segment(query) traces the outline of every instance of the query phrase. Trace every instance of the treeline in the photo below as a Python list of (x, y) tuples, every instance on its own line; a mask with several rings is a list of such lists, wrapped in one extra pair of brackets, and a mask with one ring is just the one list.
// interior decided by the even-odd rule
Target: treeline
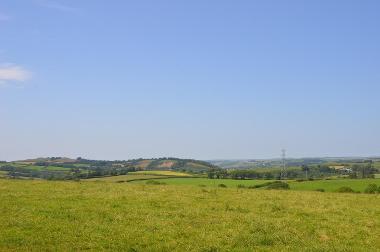
[(333, 176), (340, 176), (344, 175), (350, 178), (374, 178), (374, 174), (378, 172), (378, 170), (374, 168), (372, 162), (364, 162), (366, 163), (352, 165), (352, 167), (345, 169), (338, 170), (333, 168), (331, 168), (327, 165), (303, 165), (300, 167), (291, 168), (287, 169), (285, 174), (282, 174), (282, 170), (280, 168), (276, 169), (263, 169), (229, 170), (217, 168), (210, 169), (207, 174), (210, 179), (228, 178), (233, 179), (262, 179), (277, 180), (282, 178), (293, 179), (316, 179), (325, 178)]
[(373, 166), (373, 162), (372, 160), (368, 160), (362, 164), (353, 164), (351, 167), (350, 178), (373, 178), (375, 173), (380, 172)]
[[(42, 169), (31, 169), (27, 167), (20, 167), (9, 165), (0, 166), (0, 170), (6, 171), (9, 178), (38, 178), (50, 180), (73, 180), (90, 178), (99, 177), (110, 176), (125, 175), (129, 172), (136, 171), (135, 167), (131, 166), (127, 167), (98, 166), (91, 166), (83, 168), (73, 166), (66, 170), (55, 170), (40, 168)], [(58, 166), (57, 164), (53, 166)]]
[(7, 174), (9, 178), (31, 178), (52, 179), (66, 179), (68, 175), (68, 173), (64, 171), (58, 171), (40, 170), (36, 170), (25, 167), (18, 167), (10, 165), (5, 165), (0, 167), (0, 171), (5, 171), (9, 172)]

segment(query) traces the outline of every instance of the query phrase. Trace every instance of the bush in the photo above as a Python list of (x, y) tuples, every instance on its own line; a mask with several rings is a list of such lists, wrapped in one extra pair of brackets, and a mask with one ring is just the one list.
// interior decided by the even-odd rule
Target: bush
[(266, 187), (266, 189), (270, 189), (285, 190), (290, 189), (289, 184), (285, 182), (279, 181), (275, 181), (277, 182), (273, 182)]
[(261, 184), (256, 185), (252, 185), (247, 188), (251, 189), (255, 189), (265, 187), (271, 184), (278, 182), (279, 182), (281, 181), (276, 181), (274, 182), (268, 182)]
[(149, 180), (145, 183), (147, 184), (156, 185), (162, 185), (166, 184), (166, 183), (154, 180)]
[(343, 193), (354, 193), (354, 190), (352, 188), (345, 186), (343, 187), (338, 188), (336, 192)]
[(228, 186), (224, 184), (219, 184), (218, 187), (225, 188)]
[(325, 192), (325, 189), (319, 188), (314, 191), (322, 192)]
[(304, 179), (297, 179), (296, 182), (304, 182), (306, 180)]
[(364, 191), (365, 193), (372, 194), (376, 193), (378, 190), (378, 186), (375, 184), (369, 184)]

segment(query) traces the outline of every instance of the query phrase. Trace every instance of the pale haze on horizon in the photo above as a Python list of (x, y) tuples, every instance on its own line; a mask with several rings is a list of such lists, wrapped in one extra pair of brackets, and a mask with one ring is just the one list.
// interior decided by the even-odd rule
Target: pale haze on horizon
[(268, 158), (279, 157), (283, 147), (291, 157), (345, 156), (380, 156), (380, 150), (380, 14), (380, 2), (375, 0), (355, 1), (301, 1), (297, 0), (225, 1), (179, 1), (3, 0), (0, 4), (0, 160), (13, 160), (46, 156), (82, 157), (96, 159), (121, 159), (161, 157), (171, 157), (205, 159), (252, 158)]

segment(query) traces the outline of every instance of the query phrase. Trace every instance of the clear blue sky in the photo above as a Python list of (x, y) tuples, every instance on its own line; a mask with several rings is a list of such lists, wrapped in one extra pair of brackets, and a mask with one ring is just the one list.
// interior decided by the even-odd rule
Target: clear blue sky
[(286, 148), (290, 157), (380, 155), (380, 0), (323, 0), (319, 1), (245, 0), (236, 1), (212, 0), (173, 1), (75, 0), (1, 0), (0, 5), (0, 161), (42, 156), (64, 156), (100, 159), (121, 159), (168, 156), (205, 159), (220, 158), (267, 158), (280, 156), (282, 148)]

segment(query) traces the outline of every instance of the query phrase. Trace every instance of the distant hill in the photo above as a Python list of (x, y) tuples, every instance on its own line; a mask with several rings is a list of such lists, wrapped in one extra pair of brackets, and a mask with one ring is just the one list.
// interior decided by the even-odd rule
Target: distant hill
[(80, 158), (74, 159), (63, 157), (48, 157), (42, 158), (20, 160), (12, 162), (4, 162), (0, 163), (0, 177), (27, 178), (58, 179), (58, 180), (67, 179), (84, 179), (94, 177), (99, 177), (125, 175), (130, 172), (141, 171), (175, 171), (191, 173), (204, 173), (214, 168), (219, 167), (204, 161), (190, 159), (168, 158), (146, 159), (120, 160), (113, 161), (101, 160), (92, 160)]
[(49, 157), (43, 158), (45, 157), (39, 157), (41, 158), (30, 159), (14, 161), (14, 163), (29, 164), (41, 163), (42, 162), (54, 164), (74, 163), (78, 160), (74, 159), (73, 159), (65, 157)]
[(79, 158), (77, 159), (73, 159), (65, 157), (48, 157), (44, 158), (40, 158), (30, 159), (14, 161), (13, 163), (29, 165), (40, 165), (44, 166), (64, 164), (75, 165), (103, 166), (118, 167), (133, 167), (137, 170), (180, 170), (197, 172), (202, 171), (207, 171), (208, 169), (217, 167), (217, 166), (207, 162), (198, 160), (190, 159), (168, 158), (145, 159), (119, 160), (115, 161), (99, 160), (91, 160)]
[[(369, 160), (376, 162), (380, 161), (379, 157), (330, 157), (320, 158), (286, 158), (286, 165), (289, 167), (300, 167), (303, 165), (327, 165), (332, 166), (345, 164), (360, 163), (366, 162)], [(282, 159), (233, 159), (229, 160), (227, 159), (225, 160), (208, 160), (209, 163), (213, 164), (222, 168), (229, 169), (247, 169), (270, 168), (278, 168), (282, 166)]]
[[(129, 165), (134, 167), (138, 170), (171, 170), (178, 171), (199, 172), (203, 172), (208, 170), (212, 168), (216, 168), (217, 166), (204, 161), (189, 159), (167, 158), (159, 158), (157, 159), (141, 159), (129, 160), (125, 162), (121, 161), (121, 163), (125, 166)], [(119, 164), (117, 160), (114, 165)]]

